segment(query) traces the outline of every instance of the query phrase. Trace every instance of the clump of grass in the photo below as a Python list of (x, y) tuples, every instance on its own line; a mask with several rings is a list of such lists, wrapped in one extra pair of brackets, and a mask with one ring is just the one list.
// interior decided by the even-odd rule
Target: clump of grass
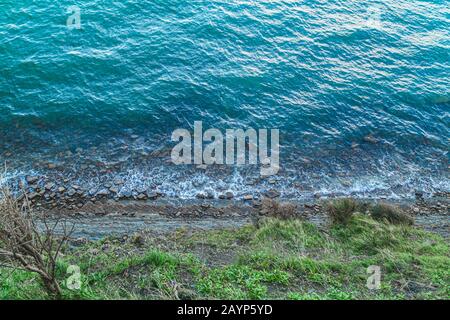
[(403, 210), (396, 206), (384, 203), (380, 203), (375, 205), (371, 208), (369, 212), (372, 218), (379, 221), (386, 221), (392, 224), (396, 224), (413, 225), (414, 221), (412, 217), (403, 212)]
[(338, 199), (331, 202), (327, 205), (327, 209), (326, 211), (333, 224), (345, 225), (350, 222), (355, 212), (357, 212), (360, 206), (355, 200), (348, 198), (344, 198), (342, 199)]
[(287, 203), (281, 203), (272, 199), (264, 198), (262, 201), (260, 214), (269, 217), (278, 218), (282, 220), (286, 220), (298, 217), (298, 209), (296, 205), (291, 203), (285, 202)]

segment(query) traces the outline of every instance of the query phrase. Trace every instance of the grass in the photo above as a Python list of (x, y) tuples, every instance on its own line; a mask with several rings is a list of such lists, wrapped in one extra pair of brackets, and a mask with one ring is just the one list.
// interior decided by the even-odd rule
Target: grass
[[(248, 226), (236, 229), (189, 233), (185, 230), (180, 230), (168, 236), (157, 238), (148, 237), (143, 244), (137, 245), (132, 241), (121, 241), (114, 239), (105, 239), (75, 248), (66, 248), (64, 256), (58, 265), (57, 275), (63, 289), (63, 298), (68, 299), (271, 299), (313, 300), (332, 299), (340, 300), (355, 299), (450, 299), (450, 262), (448, 241), (439, 236), (406, 224), (391, 224), (383, 219), (379, 221), (370, 216), (353, 213), (344, 225), (340, 223), (320, 228), (298, 219), (283, 219), (269, 218), (259, 222), (258, 227)], [(48, 299), (36, 276), (27, 271), (0, 269), (0, 299)], [(68, 265), (79, 265), (81, 272), (81, 290), (68, 290), (64, 283), (69, 276), (66, 272)], [(381, 266), (381, 289), (369, 290), (366, 286), (367, 268), (372, 265)]]
[(342, 199), (338, 199), (333, 201), (328, 204), (327, 209), (327, 213), (333, 224), (339, 224), (344, 225), (348, 223), (352, 219), (353, 215), (358, 209), (358, 202), (352, 199), (348, 198), (344, 198)]

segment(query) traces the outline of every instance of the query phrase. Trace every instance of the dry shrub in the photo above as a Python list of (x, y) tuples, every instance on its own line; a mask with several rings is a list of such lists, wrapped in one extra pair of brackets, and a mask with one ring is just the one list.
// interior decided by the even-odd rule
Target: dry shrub
[(327, 206), (327, 213), (333, 224), (340, 224), (344, 225), (348, 223), (352, 218), (354, 213), (357, 212), (360, 207), (359, 203), (352, 199), (348, 198), (342, 198), (344, 199), (339, 199), (329, 202)]
[(396, 206), (384, 203), (378, 203), (370, 208), (369, 212), (371, 217), (376, 220), (381, 221), (386, 221), (393, 224), (401, 224), (410, 225), (414, 224), (414, 219), (410, 216), (404, 213), (402, 209)]
[(6, 186), (0, 186), (0, 261), (4, 267), (9, 267), (14, 269), (19, 268), (38, 274), (47, 292), (51, 295), (59, 298), (61, 294), (61, 289), (56, 279), (55, 275), (56, 271), (57, 259), (63, 246), (66, 244), (73, 229), (69, 230), (64, 223), (63, 230), (63, 235), (59, 237), (55, 237), (55, 229), (60, 222), (53, 223), (51, 227), (43, 220), (41, 230), (37, 227), (35, 218), (30, 207), (26, 196), (21, 205)]
[(272, 199), (264, 198), (261, 203), (261, 207), (260, 214), (264, 216), (273, 217), (282, 219), (286, 220), (287, 219), (298, 218), (298, 210), (297, 206), (291, 203), (285, 202), (287, 203), (280, 203)]

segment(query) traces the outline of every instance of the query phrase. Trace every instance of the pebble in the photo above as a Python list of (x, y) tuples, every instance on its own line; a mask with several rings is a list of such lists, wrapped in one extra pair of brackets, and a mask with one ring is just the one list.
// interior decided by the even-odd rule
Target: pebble
[(158, 196), (159, 195), (155, 192), (151, 191), (152, 192), (147, 191), (147, 197), (152, 200), (156, 200)]
[(28, 184), (32, 184), (38, 181), (38, 177), (34, 176), (28, 176), (27, 175), (26, 180)]
[(138, 195), (137, 198), (139, 200), (145, 200), (147, 197), (147, 195), (142, 193)]
[(376, 144), (374, 143), (378, 143), (378, 139), (377, 139), (371, 135), (368, 135), (366, 136), (362, 139), (366, 142)]
[(44, 188), (47, 190), (51, 190), (55, 185), (55, 184), (51, 182), (46, 184), (45, 184)]
[(31, 192), (33, 193), (29, 193), (28, 195), (28, 199), (31, 200), (32, 200), (38, 196), (37, 193)]
[(96, 193), (98, 194), (96, 195), (101, 196), (107, 196), (109, 193), (110, 192), (106, 189), (102, 189)]
[(119, 192), (119, 189), (116, 187), (112, 187), (109, 189), (112, 193), (116, 193), (115, 194)]
[(271, 198), (271, 199), (276, 198), (280, 196), (280, 193), (276, 190), (272, 189), (268, 191), (265, 194), (266, 197)]
[(311, 164), (312, 161), (310, 159), (306, 158), (301, 158), (302, 162), (306, 164)]
[(131, 191), (127, 190), (125, 190), (121, 192), (121, 196), (125, 198), (130, 198), (132, 195)]
[(142, 194), (146, 192), (148, 190), (144, 187), (138, 187), (137, 189), (136, 187), (136, 191), (139, 193), (143, 193)]
[(253, 200), (253, 196), (251, 195), (244, 195), (244, 198), (243, 198), (245, 201), (249, 201)]
[(116, 185), (120, 185), (124, 184), (124, 180), (118, 178), (114, 180), (114, 184)]

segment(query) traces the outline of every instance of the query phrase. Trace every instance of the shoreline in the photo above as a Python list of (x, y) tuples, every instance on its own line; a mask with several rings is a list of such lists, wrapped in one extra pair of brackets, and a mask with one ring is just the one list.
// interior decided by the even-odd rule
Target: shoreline
[[(171, 199), (161, 199), (153, 201), (120, 201), (108, 200), (102, 201), (72, 210), (49, 209), (37, 211), (51, 221), (56, 221), (60, 219), (74, 225), (75, 229), (74, 235), (75, 243), (82, 243), (88, 240), (96, 240), (111, 236), (127, 236), (144, 231), (157, 235), (170, 233), (182, 229), (194, 231), (235, 228), (254, 223), (263, 217), (269, 217), (270, 213), (264, 211), (261, 206), (261, 202), (257, 200), (248, 201), (226, 200), (195, 200), (183, 201)], [(450, 238), (450, 202), (448, 198), (415, 201), (381, 201), (398, 206), (406, 213), (414, 218), (416, 226), (441, 235), (445, 238)], [(321, 226), (330, 224), (324, 210), (328, 200), (302, 201), (284, 201), (279, 198), (279, 203), (287, 203), (295, 205), (296, 212), (294, 217)], [(366, 203), (378, 202), (372, 199), (365, 199)]]
[[(347, 197), (367, 201), (383, 201), (395, 203), (416, 203), (418, 207), (427, 212), (442, 210), (438, 207), (450, 200), (450, 191), (443, 191), (428, 193), (418, 190), (410, 190), (411, 197), (398, 197), (394, 195), (390, 197), (374, 192), (364, 196), (359, 194), (325, 193), (311, 190), (307, 196), (295, 196), (287, 195), (284, 188), (280, 185), (281, 177), (271, 177), (263, 179), (267, 183), (263, 185), (252, 184), (252, 189), (233, 191), (228, 188), (220, 187), (213, 191), (207, 188), (199, 188), (193, 197), (184, 197), (180, 194), (169, 194), (160, 190), (157, 185), (148, 186), (147, 183), (142, 182), (140, 186), (129, 189), (124, 179), (119, 177), (103, 182), (97, 182), (97, 186), (93, 187), (88, 185), (75, 183), (68, 178), (55, 177), (51, 178), (41, 175), (29, 175), (19, 178), (6, 180), (20, 201), (24, 201), (25, 196), (33, 206), (39, 209), (69, 211), (77, 212), (84, 208), (112, 202), (120, 204), (121, 203), (137, 202), (141, 203), (178, 202), (191, 203), (206, 201), (210, 203), (226, 203), (239, 202), (247, 204), (259, 201), (263, 198), (267, 198), (298, 203), (316, 203), (333, 199)], [(420, 213), (416, 208), (415, 214)]]

